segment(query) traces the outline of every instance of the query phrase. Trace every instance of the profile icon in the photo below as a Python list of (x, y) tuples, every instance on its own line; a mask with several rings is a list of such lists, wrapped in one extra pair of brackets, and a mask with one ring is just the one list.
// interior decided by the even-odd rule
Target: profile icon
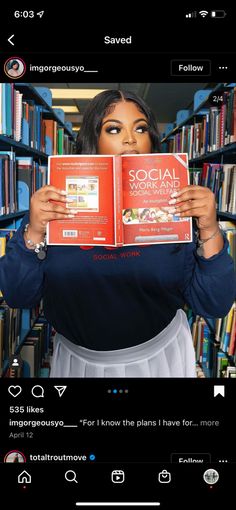
[(20, 355), (21, 354), (14, 354), (9, 357), (9, 363), (8, 361), (9, 368), (18, 369), (22, 369), (23, 365), (23, 361)]
[(14, 450), (7, 453), (4, 458), (4, 463), (25, 463), (26, 461), (26, 459), (23, 453), (19, 451), (15, 450)]
[(17, 57), (11, 57), (5, 62), (4, 67), (5, 74), (10, 78), (13, 79), (18, 79), (22, 77), (25, 74), (26, 70), (26, 65), (24, 61), (21, 58)]

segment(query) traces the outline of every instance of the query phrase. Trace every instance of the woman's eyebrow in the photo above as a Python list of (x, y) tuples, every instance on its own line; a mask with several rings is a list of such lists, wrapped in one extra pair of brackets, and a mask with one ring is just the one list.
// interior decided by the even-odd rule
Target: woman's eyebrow
[(147, 119), (142, 117), (143, 118), (139, 118), (134, 121), (134, 124), (139, 123), (137, 122), (143, 121), (147, 123), (148, 123)]
[(115, 122), (121, 124), (122, 124), (122, 122), (116, 119), (109, 119), (105, 121), (102, 123), (102, 126), (109, 122)]
[[(102, 124), (102, 126), (109, 122), (114, 122), (119, 124), (123, 124), (122, 122), (116, 119), (109, 119), (105, 121)], [(132, 123), (135, 124), (141, 121), (145, 121), (147, 124), (147, 119), (145, 118), (139, 118), (137, 119)]]

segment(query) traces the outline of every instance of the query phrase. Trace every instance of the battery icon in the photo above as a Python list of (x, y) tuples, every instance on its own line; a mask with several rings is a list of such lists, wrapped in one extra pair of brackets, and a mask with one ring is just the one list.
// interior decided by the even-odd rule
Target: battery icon
[(223, 10), (214, 10), (216, 11), (211, 11), (211, 17), (214, 18), (224, 18), (226, 16), (226, 12)]

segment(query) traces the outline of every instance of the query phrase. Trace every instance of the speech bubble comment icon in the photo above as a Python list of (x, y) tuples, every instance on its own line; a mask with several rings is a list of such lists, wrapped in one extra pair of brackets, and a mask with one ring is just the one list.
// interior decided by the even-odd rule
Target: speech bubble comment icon
[(43, 398), (44, 396), (44, 391), (43, 387), (39, 385), (35, 385), (32, 389), (31, 391), (32, 395), (36, 398)]

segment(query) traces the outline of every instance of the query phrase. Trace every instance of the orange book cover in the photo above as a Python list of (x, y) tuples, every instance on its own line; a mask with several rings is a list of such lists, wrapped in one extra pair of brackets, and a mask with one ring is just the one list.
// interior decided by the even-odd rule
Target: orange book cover
[(110, 246), (175, 243), (191, 242), (192, 238), (192, 218), (181, 218), (169, 212), (170, 207), (168, 202), (172, 193), (179, 190), (189, 184), (188, 159), (187, 154), (153, 154), (137, 154), (117, 156), (93, 155), (49, 156), (49, 166), (48, 183), (66, 191), (67, 197), (72, 200), (67, 206), (69, 210), (75, 208), (78, 212), (76, 217), (50, 221), (47, 227), (47, 244), (101, 245)]
[[(68, 212), (72, 209), (77, 210), (78, 214), (73, 218), (66, 218), (63, 220), (53, 220), (48, 223), (47, 230), (47, 240), (48, 244), (87, 245), (99, 245), (116, 246), (122, 244), (122, 207), (120, 191), (121, 189), (121, 160), (115, 156), (83, 155), (67, 155), (63, 156), (49, 156), (48, 183), (67, 192), (67, 197), (72, 201), (67, 204)], [(116, 208), (119, 204), (119, 210)]]

